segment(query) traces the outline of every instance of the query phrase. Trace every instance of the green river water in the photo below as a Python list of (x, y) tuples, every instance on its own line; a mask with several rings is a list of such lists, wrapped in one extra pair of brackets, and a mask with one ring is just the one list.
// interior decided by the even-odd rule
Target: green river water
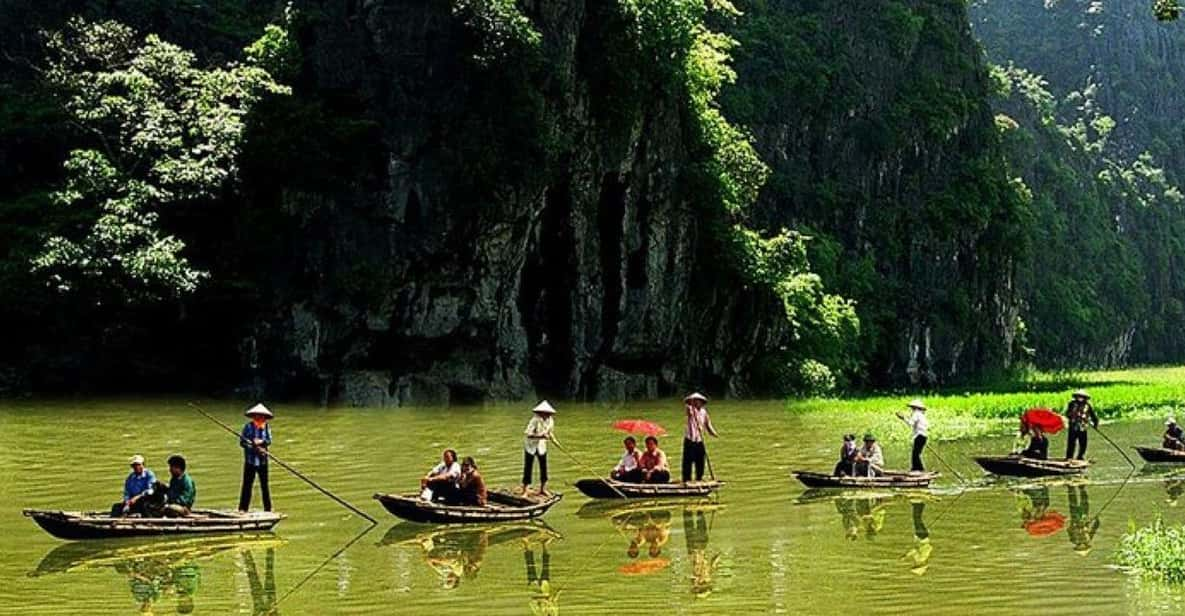
[[(1161, 513), (1168, 523), (1185, 522), (1185, 505), (1177, 506), (1185, 481), (1170, 478), (1171, 469), (1143, 469), (1131, 477), (1125, 460), (1097, 436), (1092, 439), (1090, 480), (1016, 483), (985, 479), (970, 456), (1007, 451), (1010, 436), (939, 443), (939, 452), (972, 482), (964, 492), (948, 471), (928, 493), (813, 496), (789, 476), (790, 469), (832, 467), (841, 432), (863, 431), (837, 414), (789, 415), (778, 402), (715, 402), (710, 409), (723, 438), (709, 442), (710, 461), (727, 486), (712, 500), (593, 506), (569, 484), (587, 473), (555, 449), (550, 456), (553, 489), (565, 494), (540, 525), (481, 526), (457, 531), (400, 522), (371, 499), (373, 492), (410, 491), (447, 445), (477, 459), (491, 487), (514, 485), (521, 465), (521, 432), (530, 414), (517, 405), (474, 409), (326, 409), (277, 404), (273, 452), (380, 520), (374, 528), (278, 468), (272, 468), (275, 507), (289, 516), (272, 535), (179, 541), (164, 540), (63, 542), (49, 536), (21, 515), (21, 508), (104, 509), (118, 498), (129, 455), (141, 452), (158, 475), (167, 475), (166, 455), (185, 453), (198, 487), (198, 506), (232, 508), (236, 501), (242, 455), (233, 438), (177, 400), (0, 402), (0, 613), (7, 614), (348, 614), (847, 613), (1012, 614), (1179, 614), (1185, 611), (1185, 591), (1114, 569), (1113, 549), (1131, 522), (1144, 525)], [(663, 444), (678, 467), (682, 411), (678, 403), (638, 403), (619, 406), (559, 405), (556, 436), (581, 460), (607, 472), (618, 456), (620, 437), (609, 429), (613, 419), (642, 417), (660, 422), (674, 433)], [(1107, 433), (1126, 446), (1157, 441), (1158, 421), (1109, 424)], [(885, 453), (891, 467), (908, 465), (905, 438), (889, 440)], [(206, 408), (236, 426), (242, 423), (238, 403), (212, 403)], [(1060, 435), (1051, 440), (1055, 452), (1065, 445)]]

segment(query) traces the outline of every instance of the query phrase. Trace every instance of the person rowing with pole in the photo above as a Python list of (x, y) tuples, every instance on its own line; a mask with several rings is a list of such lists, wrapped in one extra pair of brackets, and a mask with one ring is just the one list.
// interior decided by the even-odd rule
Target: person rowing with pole
[(706, 458), (706, 449), (704, 439), (705, 432), (716, 438), (720, 436), (713, 426), (706, 406), (707, 398), (702, 394), (695, 392), (684, 398), (686, 419), (681, 466), (681, 478), (684, 483), (690, 482), (693, 465), (695, 470), (695, 481), (702, 481), (703, 477)]
[(919, 399), (914, 399), (907, 405), (912, 414), (907, 418), (899, 412), (895, 415), (911, 428), (912, 434), (911, 474), (917, 474), (925, 472), (921, 455), (925, 448), (928, 438), (928, 420), (926, 416), (926, 407), (923, 401)]
[(1088, 423), (1097, 430), (1100, 422), (1090, 401), (1090, 396), (1085, 390), (1079, 389), (1072, 394), (1072, 400), (1068, 403), (1065, 415), (1068, 421), (1066, 460), (1074, 459), (1077, 448), (1077, 460), (1083, 460), (1086, 453), (1088, 441), (1087, 431)]

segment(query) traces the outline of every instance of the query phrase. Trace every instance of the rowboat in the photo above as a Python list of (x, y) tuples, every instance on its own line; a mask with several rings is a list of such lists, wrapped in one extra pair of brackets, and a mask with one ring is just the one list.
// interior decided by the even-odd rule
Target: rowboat
[(1145, 461), (1152, 463), (1185, 463), (1185, 451), (1162, 448), (1138, 447), (1134, 448)]
[(400, 518), (414, 522), (444, 524), (498, 522), (531, 519), (539, 517), (561, 500), (563, 495), (556, 493), (542, 499), (516, 495), (502, 491), (489, 491), (487, 505), (483, 506), (452, 505), (420, 499), (418, 494), (387, 494), (377, 493), (373, 496), (392, 514)]
[(914, 473), (902, 471), (884, 471), (882, 475), (876, 476), (840, 476), (810, 471), (793, 471), (794, 476), (802, 483), (810, 488), (857, 488), (861, 489), (878, 488), (927, 488), (933, 480), (941, 475), (936, 472), (926, 472)]
[(588, 497), (600, 499), (621, 499), (623, 494), (627, 498), (668, 498), (701, 497), (712, 493), (725, 484), (719, 480), (703, 481), (660, 483), (651, 484), (623, 482), (610, 479), (594, 478), (585, 478), (577, 481), (574, 486)]
[(287, 516), (272, 512), (254, 512), (243, 514), (237, 512), (197, 509), (190, 516), (174, 518), (113, 517), (107, 512), (85, 512), (25, 509), (22, 514), (31, 518), (48, 533), (58, 538), (72, 540), (101, 539), (144, 536), (209, 534), (220, 533), (244, 533), (269, 531)]
[(990, 456), (976, 457), (975, 461), (988, 472), (999, 475), (1025, 477), (1040, 477), (1074, 475), (1081, 474), (1089, 468), (1091, 462), (1080, 460), (1060, 460), (1050, 459), (1044, 460), (1014, 455), (1005, 456)]

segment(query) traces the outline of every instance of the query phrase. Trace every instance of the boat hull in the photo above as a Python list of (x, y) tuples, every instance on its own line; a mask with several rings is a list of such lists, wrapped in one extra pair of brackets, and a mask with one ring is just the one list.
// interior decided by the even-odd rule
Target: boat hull
[(837, 476), (829, 474), (809, 471), (793, 471), (794, 476), (802, 483), (810, 488), (841, 488), (845, 489), (900, 488), (926, 488), (940, 474), (935, 472), (912, 474), (904, 472), (890, 471), (880, 476), (872, 477)]
[(1084, 473), (1090, 466), (1090, 462), (1074, 460), (1043, 460), (1013, 456), (983, 456), (974, 459), (987, 472), (999, 475), (1032, 478), (1058, 476), (1078, 475)]
[(461, 506), (423, 501), (416, 495), (384, 494), (377, 493), (373, 496), (389, 512), (397, 517), (414, 522), (437, 524), (455, 524), (500, 522), (532, 519), (540, 517), (561, 500), (562, 495), (554, 494), (544, 500), (536, 500), (517, 496), (503, 492), (489, 492), (488, 497), (489, 506)]
[(577, 481), (574, 486), (588, 497), (598, 499), (622, 499), (623, 497), (631, 499), (678, 498), (701, 497), (709, 495), (724, 485), (721, 481), (706, 481), (679, 483), (653, 484), (645, 484), (622, 482), (609, 479), (585, 478)]
[(1134, 448), (1145, 461), (1152, 463), (1168, 463), (1185, 464), (1185, 451), (1180, 451), (1161, 448), (1137, 447)]
[(180, 518), (140, 518), (134, 517), (114, 518), (105, 513), (38, 510), (25, 509), (23, 513), (51, 535), (65, 540), (85, 540), (153, 536), (179, 536), (230, 533), (252, 533), (269, 531), (284, 518), (283, 513), (259, 512), (240, 515), (236, 513), (207, 510), (196, 510), (192, 516)]

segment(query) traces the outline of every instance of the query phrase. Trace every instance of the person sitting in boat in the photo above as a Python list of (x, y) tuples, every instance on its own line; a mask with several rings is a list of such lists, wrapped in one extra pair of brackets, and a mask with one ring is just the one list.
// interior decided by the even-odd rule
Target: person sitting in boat
[(841, 447), (840, 458), (834, 470), (833, 475), (838, 476), (852, 475), (854, 471), (857, 460), (859, 449), (856, 443), (856, 438), (855, 434), (845, 434), (843, 437), (843, 443)]
[(1165, 422), (1166, 429), (1163, 438), (1162, 447), (1166, 449), (1181, 451), (1185, 451), (1185, 430), (1178, 426), (1174, 417), (1168, 417)]
[(433, 467), (421, 480), (421, 497), (427, 499), (447, 502), (456, 499), (457, 484), (462, 472), (461, 467), (457, 461), (457, 453), (452, 449), (446, 449), (442, 454), (442, 462)]
[(190, 514), (196, 498), (196, 489), (194, 481), (187, 473), (187, 463), (184, 457), (180, 455), (172, 455), (168, 460), (170, 474), (171, 478), (167, 489), (165, 502), (162, 512), (165, 517), (184, 517)]
[(627, 436), (623, 442), (625, 450), (620, 461), (612, 470), (610, 474), (611, 478), (623, 482), (642, 483), (642, 472), (640, 466), (641, 453), (637, 450), (635, 437), (631, 436)]
[(879, 476), (883, 475), (884, 458), (882, 449), (876, 440), (875, 436), (870, 433), (866, 433), (863, 438), (863, 446), (857, 454), (856, 475), (870, 477)]
[(1049, 442), (1043, 431), (1039, 426), (1033, 425), (1029, 425), (1022, 421), (1021, 432), (1021, 437), (1028, 436), (1031, 438), (1027, 448), (1019, 452), (1019, 455), (1023, 457), (1044, 460), (1048, 459), (1048, 452)]
[(138, 454), (131, 457), (129, 461), (132, 470), (125, 480), (121, 501), (112, 506), (111, 513), (112, 517), (121, 517), (131, 514), (148, 515), (154, 504), (158, 506), (160, 501), (155, 474), (144, 466), (144, 457)]
[(488, 494), (484, 479), (478, 470), (476, 463), (472, 457), (466, 457), (461, 464), (461, 473), (458, 483), (458, 503), (462, 505), (477, 506), (486, 506)]
[(653, 436), (647, 436), (645, 440), (646, 451), (641, 456), (639, 461), (642, 482), (656, 484), (670, 482), (670, 472), (667, 455), (658, 446), (658, 439)]

